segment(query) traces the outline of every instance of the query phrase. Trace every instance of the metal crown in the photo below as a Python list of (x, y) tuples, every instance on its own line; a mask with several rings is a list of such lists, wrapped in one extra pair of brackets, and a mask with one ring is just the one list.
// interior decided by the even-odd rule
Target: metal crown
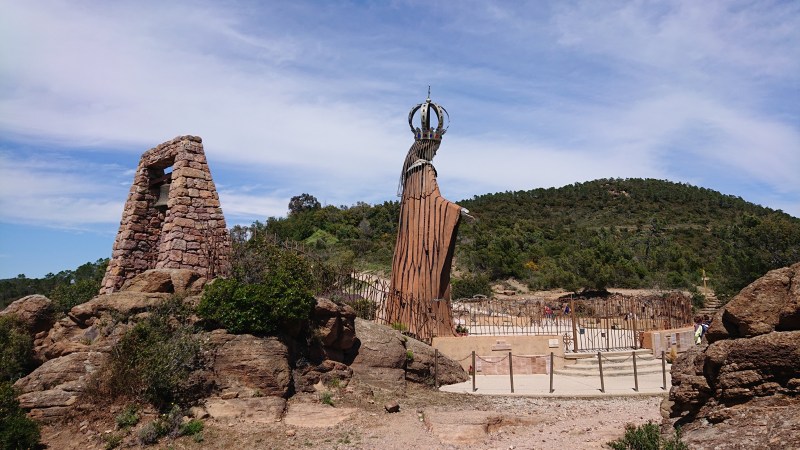
[[(408, 119), (410, 128), (415, 137), (415, 140), (433, 140), (440, 141), (447, 130), (449, 126), (449, 113), (440, 105), (433, 103), (430, 98), (430, 86), (428, 92), (428, 97), (425, 102), (417, 105), (410, 110)], [(420, 127), (414, 127), (413, 118), (418, 110), (420, 113)], [(438, 124), (435, 129), (431, 127), (431, 113), (435, 114), (437, 119)], [(443, 125), (445, 116), (447, 117), (447, 126)]]

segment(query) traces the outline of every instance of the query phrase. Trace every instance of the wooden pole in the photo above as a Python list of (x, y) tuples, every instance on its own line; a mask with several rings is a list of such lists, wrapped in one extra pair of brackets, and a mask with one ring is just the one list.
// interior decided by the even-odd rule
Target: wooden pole
[(553, 380), (554, 364), (553, 366), (554, 358), (554, 354), (552, 351), (550, 354), (550, 372), (549, 376), (550, 386), (550, 391), (548, 392), (553, 393), (554, 391), (553, 384)]
[(511, 393), (514, 393), (514, 389), (513, 370), (513, 362), (512, 353), (508, 351), (509, 367), (510, 383)]
[(606, 301), (605, 299), (605, 305), (606, 327), (606, 350), (610, 352), (610, 310), (607, 299)]
[(636, 358), (636, 353), (634, 350), (632, 353), (633, 363), (633, 367), (635, 386), (634, 391), (638, 392), (639, 391), (638, 386), (638, 376)]
[(571, 293), (570, 298), (570, 308), (572, 323), (573, 345), (573, 352), (576, 353), (578, 352), (578, 341), (577, 326), (576, 315), (573, 297)]
[(605, 394), (604, 385), (603, 371), (602, 364), (602, 357), (601, 352), (598, 351), (597, 355), (598, 359), (599, 369), (600, 375), (601, 387), (600, 391)]
[(438, 349), (434, 349), (434, 384), (436, 389), (440, 388), (439, 387), (438, 380), (438, 355), (439, 357)]
[(662, 350), (662, 372), (663, 384), (662, 389), (664, 390), (668, 389), (666, 387), (666, 361), (665, 352), (666, 351)]
[(474, 393), (477, 389), (476, 388), (476, 379), (475, 381), (477, 371), (476, 364), (476, 360), (475, 351), (472, 351), (472, 355), (471, 353), (472, 359), (472, 390)]

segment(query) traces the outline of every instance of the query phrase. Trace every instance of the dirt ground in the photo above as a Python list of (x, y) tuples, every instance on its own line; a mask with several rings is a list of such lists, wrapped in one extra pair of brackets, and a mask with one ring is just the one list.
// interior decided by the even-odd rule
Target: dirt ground
[[(662, 397), (582, 399), (552, 399), (494, 396), (479, 396), (438, 392), (410, 385), (408, 391), (401, 397), (384, 393), (363, 395), (342, 389), (333, 394), (333, 407), (320, 403), (317, 395), (306, 394), (293, 397), (289, 402), (286, 416), (259, 423), (243, 421), (227, 422), (206, 419), (201, 441), (192, 437), (164, 438), (156, 445), (148, 448), (201, 449), (416, 449), (583, 449), (608, 448), (603, 444), (623, 436), (625, 423), (641, 424), (651, 421), (660, 422), (659, 406)], [(72, 423), (50, 425), (43, 428), (43, 441), (52, 449), (105, 448), (109, 435), (121, 433), (114, 430), (113, 419), (82, 421), (78, 418)], [(139, 448), (133, 429), (117, 448)], [(395, 400), (400, 406), (399, 412), (387, 413), (383, 406)], [(302, 409), (306, 411), (303, 416), (292, 413)]]

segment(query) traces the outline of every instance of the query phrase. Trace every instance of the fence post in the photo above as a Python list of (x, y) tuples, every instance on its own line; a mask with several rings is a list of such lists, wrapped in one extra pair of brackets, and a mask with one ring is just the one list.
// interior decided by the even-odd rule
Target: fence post
[(554, 359), (554, 354), (552, 351), (550, 354), (550, 372), (549, 376), (550, 386), (550, 391), (548, 392), (552, 393), (554, 392), (553, 383), (553, 379), (554, 365), (553, 367)]
[(610, 318), (610, 311), (609, 309), (610, 307), (606, 301), (605, 307), (606, 329), (606, 351), (610, 351), (610, 334), (611, 329)]
[(632, 314), (633, 324), (633, 334), (634, 350), (638, 349), (639, 340), (638, 335), (637, 324), (637, 320), (638, 314), (637, 314), (634, 309), (634, 313)]
[(599, 369), (600, 375), (601, 387), (600, 391), (603, 393), (605, 392), (604, 387), (603, 371), (602, 364), (602, 357), (601, 352), (598, 351), (597, 355), (598, 357)]
[(665, 390), (667, 389), (666, 384), (666, 361), (665, 352), (666, 351), (662, 350), (662, 372), (663, 384), (662, 389)]
[(473, 350), (471, 354), (472, 358), (472, 390), (474, 393), (477, 389), (476, 388), (476, 379), (475, 381), (477, 371), (475, 351)]
[(570, 310), (572, 322), (573, 347), (573, 352), (576, 353), (578, 352), (578, 340), (577, 327), (576, 314), (573, 295), (571, 293), (570, 298)]
[(633, 363), (633, 367), (635, 386), (634, 391), (638, 392), (639, 391), (638, 386), (638, 377), (636, 359), (636, 353), (634, 350), (632, 353)]
[(438, 378), (438, 358), (439, 356), (438, 349), (434, 349), (434, 383), (435, 389), (439, 389)]
[(513, 370), (513, 362), (512, 353), (508, 352), (509, 363), (509, 367), (510, 383), (511, 393), (514, 393), (514, 389)]

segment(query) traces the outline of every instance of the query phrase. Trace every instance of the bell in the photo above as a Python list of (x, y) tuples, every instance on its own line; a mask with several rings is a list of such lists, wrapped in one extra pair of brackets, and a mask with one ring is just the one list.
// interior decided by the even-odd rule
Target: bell
[(154, 205), (155, 208), (164, 211), (168, 208), (168, 201), (170, 185), (165, 183), (159, 186), (159, 196)]

